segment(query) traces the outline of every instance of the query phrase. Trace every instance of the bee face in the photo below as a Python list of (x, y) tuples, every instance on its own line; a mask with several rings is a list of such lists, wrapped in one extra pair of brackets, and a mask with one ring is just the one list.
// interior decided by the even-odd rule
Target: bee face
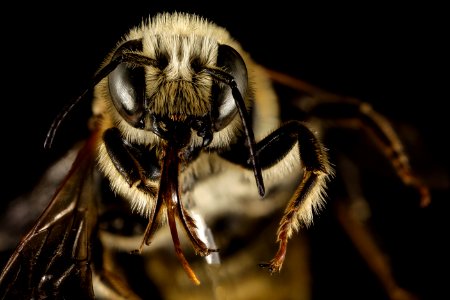
[[(181, 14), (177, 14), (169, 18), (167, 15), (160, 15), (147, 24), (132, 30), (112, 54), (110, 60), (121, 60), (128, 55), (133, 55), (134, 58), (121, 63), (105, 78), (105, 83), (98, 85), (98, 94), (107, 104), (108, 110), (113, 120), (107, 124), (118, 124), (124, 135), (138, 137), (150, 144), (157, 140), (154, 135), (164, 140), (175, 139), (177, 143), (186, 145), (192, 143), (197, 147), (210, 145), (216, 147), (236, 134), (236, 126), (227, 126), (234, 121), (239, 121), (237, 108), (230, 88), (222, 82), (213, 80), (210, 71), (221, 70), (232, 76), (235, 80), (239, 91), (249, 105), (251, 95), (248, 88), (247, 68), (243, 58), (235, 48), (240, 49), (238, 45), (230, 39), (226, 31), (200, 18)], [(195, 133), (191, 141), (191, 132)]]

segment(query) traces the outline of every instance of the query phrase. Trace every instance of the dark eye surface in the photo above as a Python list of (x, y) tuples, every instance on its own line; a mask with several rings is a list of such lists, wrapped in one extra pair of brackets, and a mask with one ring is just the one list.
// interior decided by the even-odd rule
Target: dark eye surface
[(109, 76), (109, 89), (114, 106), (123, 118), (131, 125), (135, 127), (140, 127), (141, 120), (144, 112), (145, 90), (145, 76), (143, 67), (131, 67), (125, 64), (120, 64)]
[[(218, 131), (226, 127), (236, 115), (238, 111), (230, 87), (222, 83), (213, 84), (212, 90), (214, 105), (213, 104), (214, 109), (212, 113), (213, 124), (216, 131)], [(241, 94), (245, 98), (247, 91), (248, 85), (247, 68), (240, 54), (233, 48), (227, 45), (219, 45), (217, 62), (217, 66), (222, 68), (234, 78)]]
[[(134, 127), (139, 128), (143, 126), (142, 117), (144, 113), (145, 89), (145, 72), (143, 67), (132, 66), (125, 63), (121, 63), (109, 74), (108, 79), (109, 89), (113, 104), (119, 113), (128, 123)], [(123, 54), (125, 50), (130, 50), (134, 51), (142, 49), (142, 42), (139, 40), (134, 40), (125, 43), (117, 49), (113, 59)]]

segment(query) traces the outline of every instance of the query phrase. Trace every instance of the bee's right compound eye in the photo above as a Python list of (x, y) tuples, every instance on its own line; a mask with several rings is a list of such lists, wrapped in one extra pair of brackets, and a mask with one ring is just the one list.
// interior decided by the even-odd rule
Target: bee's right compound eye
[[(121, 116), (132, 126), (136, 128), (143, 128), (144, 124), (143, 119), (144, 113), (145, 91), (145, 71), (143, 66), (135, 66), (125, 63), (120, 63), (108, 76), (108, 80), (109, 90), (114, 106)], [(123, 55), (127, 51), (142, 51), (142, 42), (139, 38), (138, 40), (131, 40), (121, 45), (116, 51), (112, 59), (115, 59)]]
[(130, 66), (125, 63), (122, 63), (117, 66), (115, 70), (110, 73), (108, 77), (109, 85), (109, 89), (113, 104), (121, 116), (132, 126), (138, 128), (142, 128), (143, 124), (145, 93), (145, 72), (143, 67), (134, 67)]

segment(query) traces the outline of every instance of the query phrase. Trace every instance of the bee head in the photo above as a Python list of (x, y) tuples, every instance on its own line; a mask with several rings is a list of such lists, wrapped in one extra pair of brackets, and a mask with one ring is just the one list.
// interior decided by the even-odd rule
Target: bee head
[[(203, 138), (203, 146), (209, 145), (213, 137), (213, 133), (222, 130), (236, 117), (238, 110), (232, 91), (227, 81), (230, 77), (236, 82), (238, 90), (242, 97), (246, 95), (248, 87), (247, 71), (244, 61), (237, 51), (228, 45), (218, 45), (214, 48), (217, 52), (215, 64), (208, 63), (209, 57), (198, 47), (188, 48), (182, 36), (178, 40), (180, 47), (163, 47), (161, 42), (158, 38), (159, 47), (154, 57), (150, 58), (141, 54), (143, 47), (141, 40), (132, 40), (124, 43), (115, 51), (110, 64), (118, 65), (108, 74), (108, 87), (112, 102), (116, 110), (125, 121), (134, 128), (151, 131), (164, 139), (170, 139), (179, 133), (185, 135), (192, 130), (199, 136)], [(204, 44), (196, 41), (195, 45)], [(227, 78), (222, 78), (225, 73)]]
[(81, 100), (104, 79), (111, 108), (117, 112), (114, 116), (121, 119), (115, 120), (139, 130), (151, 132), (180, 149), (188, 144), (193, 134), (203, 139), (202, 148), (210, 145), (214, 138), (216, 132), (229, 132), (230, 124), (235, 120), (240, 120), (249, 151), (249, 159), (252, 163), (260, 195), (264, 194), (261, 171), (256, 154), (254, 136), (247, 110), (246, 101), (250, 103), (247, 68), (242, 56), (232, 47), (207, 36), (191, 34), (180, 34), (170, 35), (149, 34), (144, 37), (132, 38), (124, 41), (112, 54), (108, 62), (96, 73), (90, 87), (60, 113), (54, 121), (48, 133), (44, 146), (50, 148), (55, 134), (62, 121), (75, 105)]

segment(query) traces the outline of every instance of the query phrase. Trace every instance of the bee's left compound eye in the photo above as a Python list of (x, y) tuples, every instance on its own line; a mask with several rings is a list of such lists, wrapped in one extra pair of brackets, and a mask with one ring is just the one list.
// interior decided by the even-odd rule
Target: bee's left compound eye
[[(213, 105), (214, 109), (212, 114), (215, 132), (224, 128), (228, 125), (238, 112), (235, 101), (230, 87), (222, 83), (213, 86), (213, 92), (215, 104)], [(246, 95), (248, 84), (247, 69), (244, 61), (239, 53), (233, 48), (227, 45), (220, 45), (218, 51), (217, 66), (224, 68), (226, 72), (232, 76), (236, 82), (238, 89), (244, 99)]]
[[(110, 73), (108, 77), (109, 90), (114, 106), (123, 118), (131, 125), (137, 128), (141, 128), (145, 125), (143, 123), (145, 93), (145, 72), (143, 66), (134, 66), (124, 63), (122, 63), (117, 66), (115, 70)], [(125, 50), (137, 50), (143, 47), (140, 40), (133, 40), (124, 44), (117, 49), (113, 58), (122, 55)]]

